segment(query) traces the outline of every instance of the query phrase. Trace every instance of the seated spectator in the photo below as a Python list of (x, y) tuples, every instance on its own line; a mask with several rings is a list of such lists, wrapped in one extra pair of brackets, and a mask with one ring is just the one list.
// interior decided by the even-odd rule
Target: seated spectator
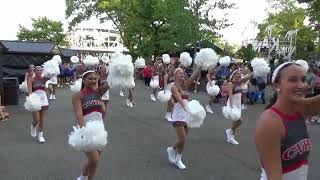
[(10, 115), (7, 111), (6, 113), (5, 106), (0, 106), (0, 121), (3, 122), (8, 120)]

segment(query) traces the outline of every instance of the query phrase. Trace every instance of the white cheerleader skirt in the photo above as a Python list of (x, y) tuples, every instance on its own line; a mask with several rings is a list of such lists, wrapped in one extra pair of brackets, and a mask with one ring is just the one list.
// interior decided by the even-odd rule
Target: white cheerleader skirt
[[(242, 93), (236, 93), (238, 94), (233, 94), (232, 96), (233, 108), (239, 108), (241, 111), (241, 99)], [(227, 102), (227, 106), (231, 107), (230, 106), (230, 104), (229, 100), (230, 102), (230, 97), (229, 97)]]
[(109, 90), (108, 90), (102, 95), (101, 99), (105, 101), (109, 100)]
[[(290, 172), (288, 172), (282, 175), (282, 180), (307, 180), (308, 166), (309, 165), (304, 165), (299, 168)], [(268, 180), (266, 173), (264, 169), (262, 169), (261, 178), (260, 180)]]
[(83, 118), (86, 123), (90, 121), (103, 121), (102, 113), (100, 112), (96, 112), (94, 111), (88, 114), (83, 116)]
[(58, 84), (57, 77), (58, 76), (55, 76), (53, 77), (47, 81), (46, 81), (45, 86), (47, 89), (49, 84), (56, 85)]
[(48, 109), (49, 105), (46, 93), (44, 90), (37, 90), (32, 93), (34, 93), (38, 95), (39, 97), (40, 95), (41, 110), (45, 110)]
[(171, 93), (171, 88), (173, 87), (174, 83), (175, 82), (172, 82), (168, 84), (167, 83), (166, 90), (169, 90)]
[[(206, 89), (208, 93), (208, 89), (210, 88), (210, 84), (209, 81), (206, 85)], [(213, 87), (215, 84), (215, 80), (212, 80), (211, 82)]]
[[(177, 126), (184, 126), (188, 125), (186, 123), (186, 119), (187, 113), (182, 107), (180, 103), (174, 103), (174, 107), (173, 108), (171, 120), (172, 124), (174, 127)], [(183, 99), (184, 104), (187, 104), (188, 102), (188, 100), (187, 99)]]

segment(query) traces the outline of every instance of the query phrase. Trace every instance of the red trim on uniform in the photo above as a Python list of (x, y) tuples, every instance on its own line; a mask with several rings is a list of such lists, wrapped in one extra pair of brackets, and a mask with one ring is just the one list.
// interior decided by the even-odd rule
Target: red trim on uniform
[(308, 165), (308, 160), (303, 160), (291, 166), (287, 167), (283, 167), (282, 169), (282, 173), (284, 174), (295, 170), (299, 168), (304, 165)]
[(41, 106), (41, 110), (46, 110), (50, 107), (48, 105), (46, 106)]
[(102, 109), (99, 110), (95, 109), (93, 110), (87, 111), (83, 111), (83, 115), (87, 115), (93, 112), (97, 112), (102, 113)]
[(39, 90), (41, 90), (45, 91), (45, 88), (43, 87), (39, 87), (35, 88), (32, 88), (32, 92)]
[(269, 108), (279, 115), (282, 119), (286, 119), (292, 121), (294, 121), (298, 119), (299, 115), (297, 112), (296, 112), (291, 115), (286, 114), (282, 112), (276, 108), (274, 107)]
[(187, 126), (186, 122), (182, 121), (175, 121), (173, 122), (172, 123), (173, 128), (174, 127)]
[(281, 120), (282, 123), (285, 128), (285, 138), (287, 135), (288, 128), (287, 125), (284, 121), (285, 121), (285, 117), (283, 113), (277, 110), (276, 108), (273, 107), (269, 108), (269, 109), (279, 116), (280, 116)]

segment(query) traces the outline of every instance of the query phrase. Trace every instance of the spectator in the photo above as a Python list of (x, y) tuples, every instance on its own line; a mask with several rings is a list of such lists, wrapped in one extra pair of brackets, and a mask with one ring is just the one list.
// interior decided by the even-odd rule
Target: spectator
[[(0, 105), (0, 121), (3, 122), (8, 120), (10, 115), (7, 111), (6, 113), (5, 106)], [(1, 95), (0, 98), (0, 104), (2, 102), (1, 99)]]
[(153, 70), (152, 66), (150, 66), (149, 62), (147, 65), (143, 70), (143, 75), (145, 82), (145, 87), (146, 85), (149, 89), (151, 78), (152, 78)]

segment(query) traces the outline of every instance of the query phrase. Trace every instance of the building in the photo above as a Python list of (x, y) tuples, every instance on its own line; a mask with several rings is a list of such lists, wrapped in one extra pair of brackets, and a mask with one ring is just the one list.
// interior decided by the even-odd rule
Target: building
[(123, 52), (128, 52), (128, 50), (122, 43), (121, 37), (119, 32), (112, 27), (112, 25), (108, 25), (108, 23), (102, 24), (98, 24), (92, 25), (83, 23), (70, 30), (67, 34), (67, 40), (70, 44), (69, 48), (74, 50), (78, 50), (82, 56), (87, 54), (91, 54), (96, 56), (100, 56), (102, 54), (111, 54), (118, 51)]

